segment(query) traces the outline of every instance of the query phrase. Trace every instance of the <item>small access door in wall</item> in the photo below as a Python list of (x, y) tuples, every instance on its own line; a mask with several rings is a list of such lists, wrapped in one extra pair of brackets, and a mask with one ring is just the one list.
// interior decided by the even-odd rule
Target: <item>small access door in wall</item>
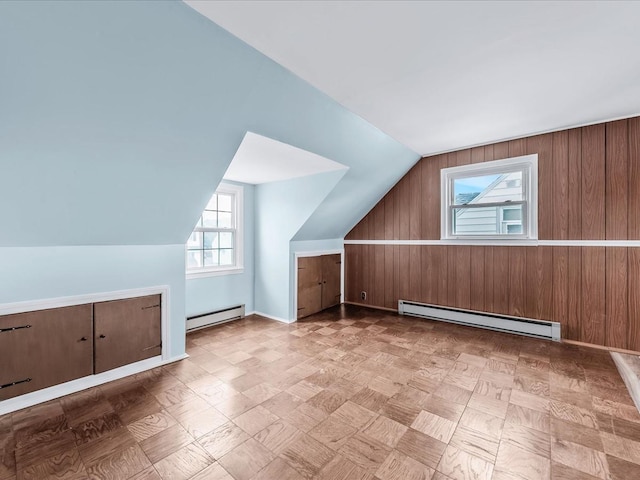
[(95, 373), (101, 373), (122, 366), (156, 356), (161, 355), (162, 348), (161, 337), (161, 295), (152, 295), (142, 297), (94, 303), (94, 315)]
[(336, 254), (298, 258), (298, 286), (297, 309), (297, 318), (302, 318), (339, 304), (341, 297), (341, 254)]

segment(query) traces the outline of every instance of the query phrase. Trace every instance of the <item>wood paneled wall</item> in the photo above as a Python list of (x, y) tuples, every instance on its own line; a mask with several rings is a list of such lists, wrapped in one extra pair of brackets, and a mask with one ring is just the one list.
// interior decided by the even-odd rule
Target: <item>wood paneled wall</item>
[[(562, 324), (564, 338), (601, 345), (640, 351), (640, 248), (599, 246), (475, 246), (453, 245), (345, 245), (346, 301), (396, 309), (398, 298), (449, 306), (556, 321)], [(537, 153), (539, 165), (538, 206), (538, 230), (540, 240), (640, 240), (640, 117), (628, 119), (519, 139), (421, 159), (347, 236), (345, 240), (440, 240), (440, 169), (448, 167)], [(367, 301), (360, 300), (360, 291), (367, 291)]]

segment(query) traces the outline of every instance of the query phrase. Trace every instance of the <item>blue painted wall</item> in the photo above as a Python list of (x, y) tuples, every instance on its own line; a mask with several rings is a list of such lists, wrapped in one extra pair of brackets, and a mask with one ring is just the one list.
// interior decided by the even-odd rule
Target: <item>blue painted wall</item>
[[(171, 283), (172, 332), (184, 331), (185, 280), (174, 277), (177, 264), (184, 268), (184, 255), (180, 248), (224, 173), (247, 129), (321, 155), (351, 167), (330, 192), (300, 217), (299, 226), (274, 247), (289, 271), (289, 240), (340, 239), (419, 158), (416, 154), (180, 2), (113, 2), (31, 1), (0, 3), (0, 248), (31, 246), (33, 250), (3, 250), (0, 254), (0, 284), (6, 288), (0, 301), (27, 300), (95, 292)], [(269, 246), (262, 246), (256, 261), (256, 310), (270, 301), (259, 287), (268, 279)], [(138, 248), (117, 246), (170, 245), (154, 260), (145, 257)], [(43, 269), (35, 264), (26, 269), (21, 258), (45, 259), (48, 271), (43, 276), (57, 285), (42, 283)], [(77, 257), (74, 249), (48, 248), (58, 246), (93, 246), (89, 255)], [(288, 306), (278, 295), (273, 311), (286, 317)], [(76, 261), (88, 262), (74, 274), (67, 265)], [(157, 261), (167, 262), (167, 266), (152, 266)], [(202, 305), (190, 302), (190, 310)], [(180, 354), (177, 343), (171, 352)], [(221, 288), (234, 289), (231, 282)]]
[(301, 226), (326, 197), (345, 174), (346, 169), (278, 182), (264, 184), (256, 186), (255, 269), (255, 311), (284, 320), (292, 320), (291, 287), (294, 278), (290, 275), (290, 241)]
[(245, 305), (246, 312), (252, 312), (254, 308), (254, 236), (255, 214), (255, 186), (233, 182), (227, 182), (243, 186), (244, 204), (243, 218), (244, 230), (243, 235), (244, 249), (244, 266), (243, 273), (201, 278), (186, 279), (186, 317), (210, 312), (241, 304)]

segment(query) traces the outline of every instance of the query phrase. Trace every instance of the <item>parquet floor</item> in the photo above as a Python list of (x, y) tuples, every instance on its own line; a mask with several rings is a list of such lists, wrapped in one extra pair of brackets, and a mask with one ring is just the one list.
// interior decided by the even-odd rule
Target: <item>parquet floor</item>
[(349, 479), (412, 480), (427, 479), (640, 480), (640, 418), (607, 352), (410, 318), (354, 307), (341, 307), (289, 326), (254, 316), (187, 336), (189, 359), (0, 418), (0, 480), (58, 478), (245, 480)]

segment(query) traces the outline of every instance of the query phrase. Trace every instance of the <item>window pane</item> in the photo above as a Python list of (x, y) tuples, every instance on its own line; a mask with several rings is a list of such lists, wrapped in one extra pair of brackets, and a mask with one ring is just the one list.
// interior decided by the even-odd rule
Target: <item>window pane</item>
[(453, 180), (454, 205), (493, 203), (512, 201), (520, 201), (524, 199), (524, 194), (522, 186), (522, 171), (508, 173), (459, 178)]
[(234, 246), (233, 233), (231, 232), (222, 232), (218, 235), (220, 235), (220, 242), (219, 247), (222, 248), (233, 248)]
[(217, 210), (217, 196), (215, 193), (210, 200), (205, 208), (207, 210), (213, 210), (213, 211)]
[(205, 250), (204, 253), (204, 265), (205, 267), (210, 266), (217, 266), (219, 265), (218, 256), (218, 250)]
[(510, 234), (522, 234), (522, 225), (520, 224), (508, 224), (506, 225), (507, 229), (507, 233)]
[(522, 216), (521, 207), (519, 208), (504, 208), (503, 211), (503, 220), (506, 221), (514, 221), (521, 220)]
[(203, 222), (203, 227), (217, 227), (217, 212), (205, 211), (204, 211), (202, 216)]
[(231, 212), (232, 210), (232, 195), (218, 194), (218, 210), (220, 211)]
[(202, 249), (202, 232), (192, 232), (187, 242), (187, 248), (190, 249)]
[(219, 219), (218, 227), (225, 228), (231, 228), (233, 227), (232, 220), (232, 213), (220, 212), (219, 213), (218, 215)]
[(222, 265), (229, 266), (234, 264), (234, 260), (233, 249), (221, 249), (220, 252), (220, 265)]
[(187, 254), (187, 268), (197, 268), (202, 266), (202, 250), (195, 250), (193, 251), (188, 251)]
[(218, 232), (204, 232), (204, 248), (207, 249), (213, 249), (218, 248)]

